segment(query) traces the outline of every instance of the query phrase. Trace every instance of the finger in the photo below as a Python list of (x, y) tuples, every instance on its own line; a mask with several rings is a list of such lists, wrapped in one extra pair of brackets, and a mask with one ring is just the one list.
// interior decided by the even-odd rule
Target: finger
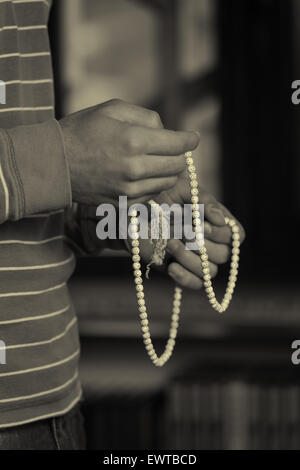
[(225, 244), (216, 243), (209, 240), (205, 239), (205, 244), (210, 262), (217, 264), (217, 265), (226, 263), (229, 259), (230, 258), (231, 250), (229, 246)]
[(199, 145), (199, 135), (193, 131), (174, 131), (162, 129), (152, 129), (144, 127), (132, 126), (130, 132), (134, 135), (129, 136), (131, 141), (139, 140), (140, 145), (144, 147), (144, 152), (148, 154), (171, 156), (181, 155), (188, 151), (194, 150)]
[[(205, 221), (204, 228), (205, 226), (205, 232), (206, 238), (217, 243), (221, 243), (230, 244), (232, 239), (232, 231), (228, 225), (221, 226), (219, 225), (215, 225), (216, 221), (215, 215), (214, 211), (208, 210), (207, 212), (209, 216), (210, 221), (214, 221), (211, 223)], [(227, 208), (220, 203), (217, 203), (224, 216), (234, 220), (237, 224), (239, 228), (240, 239), (241, 244), (245, 238), (245, 231), (243, 227), (240, 223), (230, 212)], [(222, 219), (217, 219), (220, 221)]]
[(166, 177), (164, 178), (150, 178), (145, 180), (141, 180), (137, 182), (129, 183), (123, 183), (119, 189), (127, 196), (131, 199), (135, 198), (139, 198), (147, 194), (156, 194), (168, 189), (172, 188), (176, 183), (178, 178), (176, 177)]
[[(177, 262), (197, 276), (202, 278), (203, 276), (200, 259), (198, 254), (192, 251), (185, 249), (185, 245), (179, 240), (173, 240), (175, 239), (169, 241), (166, 249), (168, 253), (172, 255)], [(212, 278), (217, 274), (217, 266), (211, 262), (209, 262), (209, 267)]]
[(215, 202), (213, 203), (205, 204), (204, 210), (205, 218), (210, 222), (215, 225), (220, 226), (226, 226), (225, 217), (222, 209), (219, 204), (219, 203)]
[(217, 243), (227, 244), (229, 245), (231, 243), (232, 235), (230, 228), (226, 225), (227, 226), (219, 226), (213, 225), (206, 221), (204, 223), (204, 229), (205, 239)]
[(159, 129), (164, 128), (160, 117), (158, 113), (152, 110), (147, 109), (124, 101), (119, 99), (115, 99), (107, 102), (103, 104), (101, 108), (101, 112), (107, 116), (125, 122), (135, 125), (142, 126)]
[(231, 219), (235, 220), (235, 221), (239, 228), (240, 240), (241, 244), (245, 240), (246, 236), (245, 230), (241, 223), (235, 218), (232, 214), (223, 204), (219, 203), (219, 204), (222, 209), (225, 216)]
[(129, 180), (134, 181), (147, 178), (154, 177), (161, 177), (178, 175), (184, 170), (185, 166), (185, 160), (183, 156), (179, 156), (175, 158), (167, 156), (166, 157), (162, 157), (151, 155), (145, 155), (141, 157), (128, 158), (127, 166), (126, 171), (126, 176)]
[(168, 273), (173, 280), (182, 287), (185, 288), (189, 288), (194, 290), (198, 290), (202, 288), (203, 283), (199, 277), (198, 277), (189, 271), (179, 264), (177, 263), (171, 263), (168, 267)]

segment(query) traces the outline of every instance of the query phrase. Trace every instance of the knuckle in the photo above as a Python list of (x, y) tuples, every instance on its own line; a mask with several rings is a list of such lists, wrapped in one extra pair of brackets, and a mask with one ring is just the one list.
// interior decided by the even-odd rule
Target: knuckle
[(139, 134), (134, 126), (130, 125), (126, 126), (123, 132), (123, 144), (125, 148), (125, 152), (126, 151), (131, 154), (136, 154), (140, 153), (141, 149), (141, 144), (139, 136)]
[(136, 181), (142, 178), (143, 176), (143, 169), (139, 162), (138, 162), (135, 160), (129, 160), (127, 163), (127, 167), (125, 173), (126, 173), (126, 177), (130, 180), (128, 181)]
[(106, 102), (106, 105), (109, 106), (118, 106), (122, 104), (124, 102), (121, 99), (115, 98), (113, 99), (112, 99)]

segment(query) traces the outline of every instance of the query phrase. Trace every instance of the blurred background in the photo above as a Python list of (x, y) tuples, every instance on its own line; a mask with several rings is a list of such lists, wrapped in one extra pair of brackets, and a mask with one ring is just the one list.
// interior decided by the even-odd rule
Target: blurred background
[[(300, 368), (291, 363), (291, 343), (300, 337), (299, 245), (300, 211), (300, 112), (291, 102), (291, 83), (300, 78), (300, 2), (295, 0), (90, 0), (55, 0), (50, 21), (50, 33), (54, 62), (57, 117), (114, 98), (119, 98), (157, 110), (168, 129), (200, 129), (202, 139), (197, 155), (202, 184), (225, 203), (246, 228), (247, 238), (241, 250), (241, 267), (237, 290), (230, 308), (223, 317), (211, 310), (203, 292), (184, 292), (179, 336), (173, 357), (163, 369), (154, 368), (145, 353), (140, 335), (130, 260), (126, 254), (106, 252), (100, 257), (79, 258), (71, 287), (79, 318), (82, 344), (81, 373), (85, 395), (84, 407), (89, 449), (300, 449)], [(171, 309), (172, 282), (155, 272), (145, 287), (149, 306), (152, 333), (158, 352), (162, 350), (167, 336)], [(223, 266), (215, 283), (220, 296), (225, 288), (228, 266)]]

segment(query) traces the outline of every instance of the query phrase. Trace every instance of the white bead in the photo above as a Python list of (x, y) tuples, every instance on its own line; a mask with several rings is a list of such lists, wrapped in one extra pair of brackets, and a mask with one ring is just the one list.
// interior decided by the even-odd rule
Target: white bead
[(138, 231), (139, 229), (137, 225), (133, 225), (130, 227), (131, 233), (139, 232)]
[(137, 270), (141, 268), (141, 264), (139, 262), (135, 262), (134, 264), (133, 262), (133, 266), (134, 270)]
[(137, 210), (130, 208), (129, 211), (129, 215), (132, 217), (136, 217), (138, 213)]
[(188, 171), (192, 173), (194, 173), (196, 170), (195, 166), (193, 165), (188, 165)]
[(193, 204), (198, 204), (199, 200), (198, 196), (193, 196), (192, 195), (191, 200)]

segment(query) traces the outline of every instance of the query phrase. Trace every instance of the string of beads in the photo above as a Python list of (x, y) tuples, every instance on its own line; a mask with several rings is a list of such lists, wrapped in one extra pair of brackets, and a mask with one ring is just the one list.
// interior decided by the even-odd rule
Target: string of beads
[[(229, 277), (224, 297), (219, 304), (213, 288), (209, 266), (209, 261), (206, 246), (205, 248), (203, 231), (201, 225), (201, 219), (199, 209), (198, 184), (196, 170), (191, 151), (185, 154), (191, 193), (192, 215), (193, 224), (196, 240), (199, 246), (199, 257), (201, 265), (204, 288), (210, 304), (217, 312), (222, 313), (226, 311), (229, 305), (233, 295), (237, 279), (239, 262), (240, 244), (240, 239), (239, 228), (235, 220), (226, 217), (225, 222), (230, 227), (232, 234), (232, 252)], [(145, 299), (141, 267), (139, 236), (139, 222), (136, 211), (131, 211), (131, 247), (134, 277), (141, 328), (142, 335), (147, 354), (155, 366), (162, 367), (170, 358), (174, 349), (179, 325), (180, 311), (182, 295), (182, 289), (176, 285), (174, 292), (173, 305), (169, 335), (164, 351), (159, 358), (152, 343)], [(159, 211), (159, 205), (154, 201), (150, 201), (150, 204), (155, 206)], [(161, 258), (154, 252), (154, 261), (156, 257)]]

